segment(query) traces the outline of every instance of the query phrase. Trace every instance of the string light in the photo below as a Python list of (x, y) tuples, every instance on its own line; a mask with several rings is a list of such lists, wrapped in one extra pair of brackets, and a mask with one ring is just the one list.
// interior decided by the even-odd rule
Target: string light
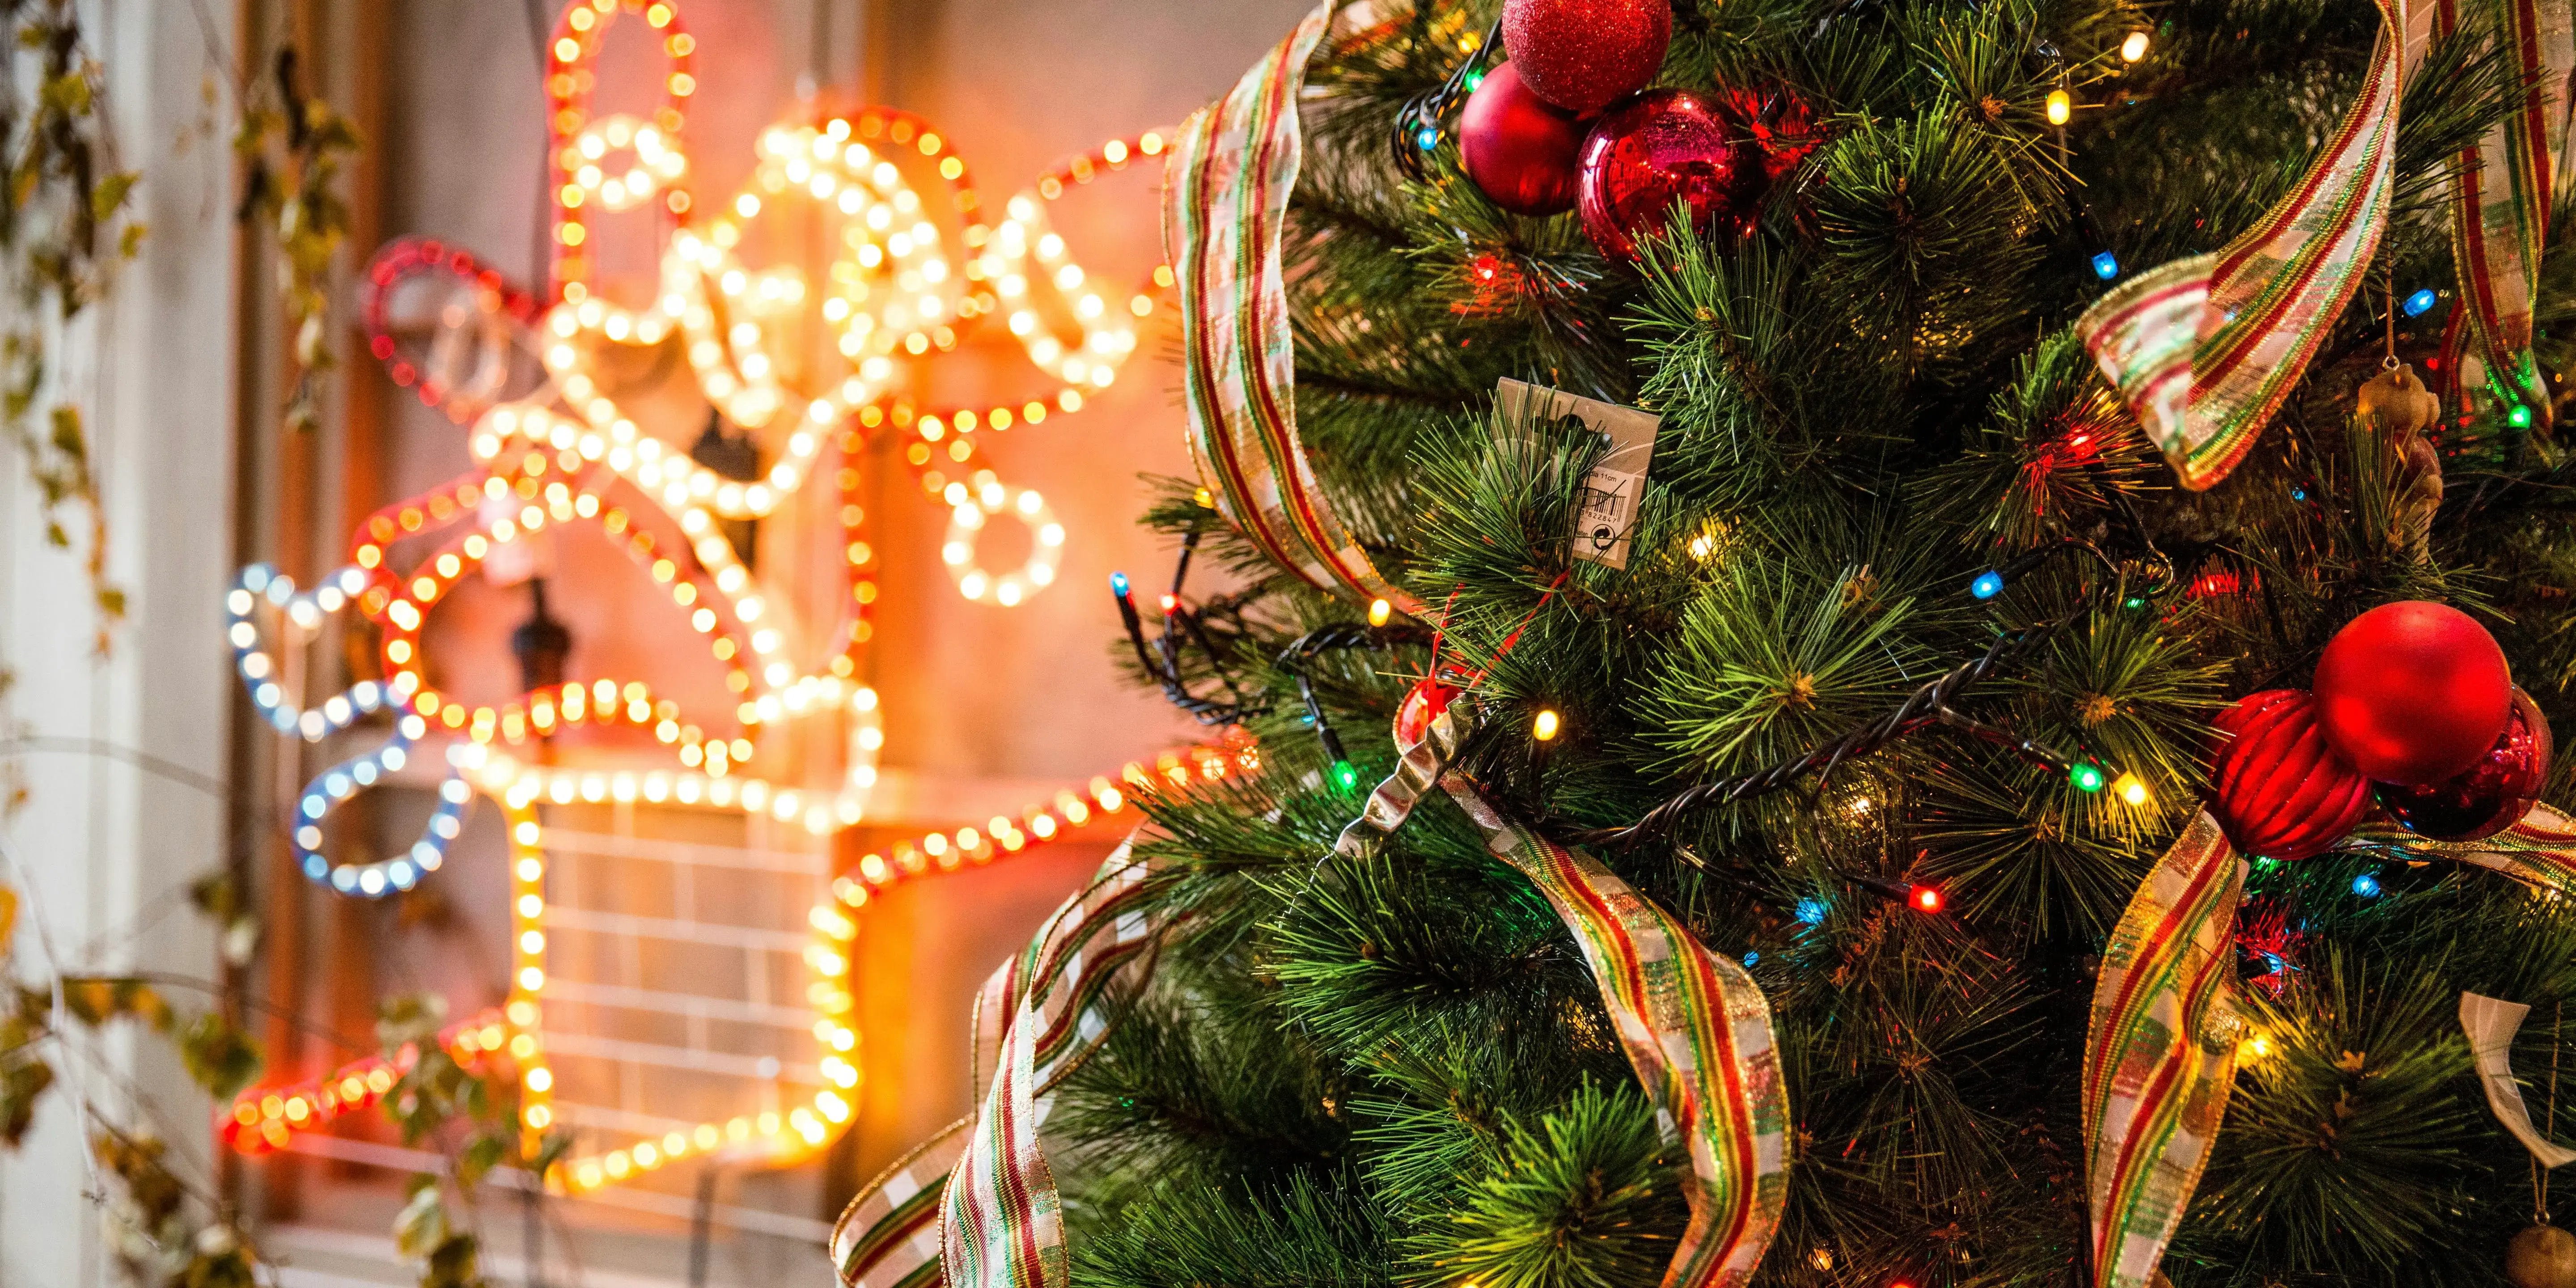
[(2375, 898), (2381, 894), (2383, 888), (2374, 874), (2367, 872), (2355, 875), (2350, 884), (2351, 893), (2364, 898)]
[(1392, 614), (1392, 605), (1386, 598), (1374, 598), (1367, 611), (1367, 621), (1371, 627), (1384, 627), (1390, 619)]
[(2132, 807), (2144, 807), (2152, 800), (2152, 794), (2145, 781), (2133, 772), (2123, 772), (2111, 785), (2111, 789), (2117, 797)]
[(2122, 60), (2127, 63), (2135, 63), (2141, 61), (2147, 54), (2150, 44), (2150, 36), (2146, 30), (2134, 30), (2127, 34), (2118, 50)]
[(2405, 297), (2402, 306), (2404, 313), (2410, 317), (2418, 317), (2431, 310), (2437, 304), (2437, 294), (2432, 288), (2420, 288)]
[[(237, 1094), (216, 1121), (219, 1140), (244, 1154), (263, 1154), (284, 1147), (295, 1133), (321, 1128), (343, 1115), (377, 1104), (417, 1064), (420, 1053), (418, 1043), (405, 1043), (389, 1058), (373, 1055), (341, 1065), (321, 1077), (291, 1084), (255, 1088)], [(462, 1067), (474, 1072), (503, 1050), (504, 1013), (496, 1009), (442, 1028), (432, 1040)]]
[(1558, 712), (1550, 707), (1539, 711), (1534, 718), (1531, 731), (1534, 740), (1542, 742), (1553, 740), (1559, 732), (1561, 724), (1561, 718)]
[(1981, 573), (1971, 581), (1970, 590), (1972, 597), (1980, 601), (1992, 599), (2004, 590), (2005, 578), (2000, 571), (1990, 569)]
[(1946, 904), (1945, 895), (1939, 887), (1925, 884), (1914, 884), (1909, 887), (1907, 902), (1917, 911), (1927, 914), (1941, 913)]
[[(1012, 606), (1055, 581), (1065, 537), (1065, 529), (1035, 490), (1003, 485), (991, 471), (979, 471), (968, 481), (947, 485), (953, 513), (942, 548), (942, 558), (967, 600)], [(976, 540), (989, 517), (1007, 515), (1025, 524), (1031, 533), (1030, 552), (1021, 569), (996, 576), (975, 563)]]
[(2092, 269), (2100, 280), (2108, 281), (2116, 278), (2120, 270), (2116, 254), (2107, 250), (2097, 252), (2091, 256), (2090, 262)]
[[(769, 815), (822, 836), (861, 821), (883, 739), (876, 693), (853, 679), (875, 596), (857, 466), (870, 430), (907, 432), (904, 458), (970, 534), (1005, 512), (1031, 526), (1034, 552), (1020, 571), (997, 575), (957, 564), (960, 590), (980, 576), (992, 602), (1013, 603), (1052, 582), (1065, 535), (1040, 496), (975, 468), (971, 435), (1042, 422), (1110, 386), (1173, 277), (1165, 267), (1124, 299), (1095, 286), (1046, 223), (1044, 202), (1169, 148), (1163, 131), (1115, 141), (1054, 167), (989, 225), (960, 160), (917, 117), (875, 109), (765, 133), (752, 176), (730, 202), (696, 202), (683, 129), (695, 43), (668, 2), (635, 5), (665, 56), (664, 104), (648, 116), (590, 116), (597, 53), (620, 0), (575, 0), (559, 23), (547, 66), (554, 261), (542, 304), (463, 253), (425, 240), (390, 247), (367, 272), (369, 346), (401, 383), (465, 424), (474, 473), (370, 514), (353, 533), (350, 566), (305, 596), (272, 568), (245, 569), (226, 629), (256, 706), (279, 729), (313, 741), (387, 713), (395, 726), (377, 748), (327, 769), (298, 801), (296, 845), (308, 872), (351, 894), (385, 894), (436, 868), (478, 791), (499, 800), (510, 847), (514, 955), (503, 1022), (470, 1030), (470, 1047), (506, 1053), (519, 1072), (525, 1142), (554, 1124), (556, 1080), (540, 1041), (547, 944), (542, 805), (615, 800)], [(575, 521), (594, 524), (666, 593), (713, 654), (738, 702), (728, 726), (703, 729), (641, 682), (602, 677), (539, 687), (501, 704), (465, 703), (431, 685), (421, 644), (428, 615), (502, 546)], [(566, 1161), (549, 1182), (573, 1190), (623, 1180), (717, 1148), (743, 1158), (798, 1158), (827, 1143), (855, 1113), (848, 909), (893, 880), (1019, 851), (1128, 808), (1141, 785), (1214, 781), (1259, 762), (1250, 745), (1163, 756), (1029, 810), (868, 854), (812, 915), (811, 988), (826, 1085), (794, 1108), (713, 1122)], [(792, 656), (793, 613), (766, 598), (720, 525), (775, 513), (836, 451), (848, 596), (819, 666)], [(613, 347), (676, 343), (712, 403), (739, 425), (764, 431), (777, 455), (758, 480), (719, 477), (625, 416), (596, 362)], [(1057, 388), (1043, 400), (926, 410), (896, 396), (900, 364), (954, 348), (971, 320), (999, 314)], [(405, 764), (426, 738), (441, 737), (449, 774), (420, 843), (392, 859), (333, 868), (321, 852), (323, 817)], [(382, 673), (306, 711), (255, 618), (278, 614), (279, 631), (307, 638), (348, 605), (379, 628)], [(666, 233), (655, 294), (632, 307), (611, 304), (597, 288), (596, 224), (621, 212), (652, 218)], [(644, 729), (681, 767), (650, 770), (536, 764), (505, 750), (580, 724)], [(747, 772), (768, 732), (807, 717), (834, 723), (846, 754), (843, 779), (820, 791)], [(808, 201), (837, 224), (832, 258), (817, 275), (745, 261), (763, 217)], [(470, 362), (410, 361), (395, 339), (393, 292), (430, 274), (452, 281), (438, 341), (471, 331)], [(283, 1095), (272, 1117), (263, 1098), (243, 1122), (271, 1146), (298, 1126)], [(532, 339), (545, 384), (505, 402), (520, 337)], [(941, 208), (904, 178), (926, 164), (949, 186)], [(796, 335), (822, 334), (834, 355), (806, 370)], [(952, 208), (962, 220), (957, 250), (932, 220)]]
[(2045, 117), (2049, 124), (2063, 126), (2071, 120), (2072, 102), (2070, 93), (2062, 88), (2050, 91), (2045, 100)]
[(2100, 767), (2089, 762), (2078, 761), (2071, 765), (2067, 771), (2069, 782), (2080, 791), (2091, 793), (2100, 791), (2105, 784), (2106, 779)]

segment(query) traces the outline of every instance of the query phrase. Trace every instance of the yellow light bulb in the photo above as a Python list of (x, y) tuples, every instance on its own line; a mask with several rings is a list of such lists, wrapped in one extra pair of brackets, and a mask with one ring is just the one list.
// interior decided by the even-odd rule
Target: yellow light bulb
[(1532, 735), (1535, 740), (1543, 742), (1553, 740), (1560, 730), (1561, 718), (1558, 712), (1551, 708), (1539, 711), (1534, 719), (1532, 727)]
[(2065, 125), (2071, 118), (2072, 103), (2070, 94), (2062, 89), (2050, 91), (2045, 101), (2045, 115), (2048, 122), (2053, 125)]
[(2152, 795), (2146, 783), (2133, 772), (2125, 772), (2111, 785), (2114, 794), (2130, 806), (2143, 807), (2152, 800)]
[(2149, 49), (2150, 39), (2148, 32), (2141, 30), (2129, 32), (2120, 47), (2120, 55), (2124, 62), (2135, 63), (2143, 59)]
[(1376, 598), (1370, 604), (1367, 614), (1367, 620), (1372, 627), (1383, 627), (1391, 617), (1392, 605), (1386, 598)]

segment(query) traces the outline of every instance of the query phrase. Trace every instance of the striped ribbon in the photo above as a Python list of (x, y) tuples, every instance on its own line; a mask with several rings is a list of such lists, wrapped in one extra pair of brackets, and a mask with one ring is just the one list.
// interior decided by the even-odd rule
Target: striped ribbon
[[(2233, 924), (2247, 870), (2213, 817), (2204, 812), (2187, 828), (2138, 889), (2107, 945), (2088, 1024), (2083, 1092), (2089, 1167), (2093, 1281), (2097, 1288), (2141, 1288), (2159, 1281), (2158, 1265), (2210, 1158), (2230, 1093), (2241, 1021), (2234, 1000)], [(2435, 842), (2386, 828), (2364, 829), (2354, 841), (2399, 852), (2408, 860), (2449, 859), (2498, 871), (2540, 891), (2576, 896), (2576, 822), (2547, 805), (2535, 805), (2506, 832), (2474, 842)]]
[[(2557, 163), (2566, 138), (2569, 76), (2576, 68), (2576, 31), (2568, 0), (2469, 0), (2476, 6), (2464, 19), (2469, 24), (2491, 27), (2514, 72), (2528, 87), (2519, 105), (2459, 156), (2453, 179), (2453, 243), (2463, 306), (2458, 312), (2475, 344), (2476, 372), (2457, 356), (2445, 368), (2454, 373), (2464, 398), (2473, 392), (2530, 407), (2539, 426), (2550, 424), (2551, 400), (2532, 353), (2534, 285), (2538, 279), (2550, 208), (2563, 177)], [(2435, 36), (2449, 37), (2464, 25), (2462, 0), (2433, 0)]]
[(1067, 1281), (1058, 1199), (1037, 1133), (1051, 1107), (1053, 1090), (1095, 1049), (1107, 1030), (1101, 1002), (1108, 990), (1137, 974), (1126, 969), (1151, 947), (1158, 926), (1140, 910), (1148, 868), (1132, 858), (1133, 836), (1110, 855), (1088, 887), (1063, 904), (1025, 948), (987, 978), (975, 1004), (971, 1092), (978, 1110), (904, 1156), (859, 1192), (836, 1222), (829, 1249), (843, 1288), (928, 1288), (937, 1283), (1059, 1288)]
[(2205, 1167), (2225, 1110), (2234, 1065), (2238, 1022), (2233, 1002), (2233, 922), (2246, 870), (2212, 815), (2197, 817), (2142, 883), (2108, 942), (2093, 1001), (2085, 1050), (2083, 1104), (2089, 1159), (2094, 1282), (2100, 1288), (2141, 1288), (2157, 1279), (2157, 1266)]
[(1374, 790), (1365, 810), (1339, 837), (1337, 852), (1362, 859), (1373, 853), (1379, 838), (1397, 828), (1435, 784), (1445, 790), (1479, 829), (1490, 851), (1527, 877), (1575, 935), (1634, 1070), (1670, 1136), (1686, 1143), (1691, 1163), (1690, 1219), (1663, 1280), (1664, 1288), (1733, 1288), (1750, 1280), (1779, 1222), (1787, 1190), (1787, 1099), (1767, 1000), (1741, 965), (1707, 951), (1684, 925), (1588, 856), (1565, 849), (1505, 820), (1470, 780), (1445, 768), (1465, 733), (1462, 700), (1435, 718), (1421, 742), (1403, 749), (1397, 771)]
[(2224, 249), (2163, 264), (2110, 291), (2077, 319), (2076, 331), (2186, 486), (2197, 491), (2216, 485), (2238, 464), (2298, 380), (2354, 292), (2385, 228), (2392, 196), (2398, 105), (2405, 70), (2421, 59), (2435, 1), (2376, 0), (2384, 21), (2360, 95), (2315, 163), (2286, 197)]
[(1294, 416), (1294, 353), (1281, 250), (1288, 201), (1300, 168), (1301, 142), (1297, 103), (1308, 60), (1327, 33), (1336, 0), (1325, 0), (1291, 34), (1250, 70), (1226, 97), (1184, 123), (1167, 162), (1164, 222), (1166, 249), (1178, 286), (1192, 453), (1202, 480), (1223, 515), (1273, 561), (1318, 588), (1364, 601), (1382, 597), (1408, 615), (1419, 616), (1419, 602), (1381, 576), (1331, 507), (1301, 442)]

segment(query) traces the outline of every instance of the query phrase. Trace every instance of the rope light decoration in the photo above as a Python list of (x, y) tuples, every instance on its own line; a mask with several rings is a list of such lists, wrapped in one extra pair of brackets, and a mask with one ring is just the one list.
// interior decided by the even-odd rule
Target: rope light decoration
[[(1167, 131), (1120, 139), (1054, 166), (989, 220), (961, 157), (918, 116), (880, 108), (779, 125), (762, 134), (753, 175), (729, 201), (700, 201), (685, 135), (696, 44), (666, 1), (577, 0), (549, 40), (546, 80), (552, 208), (549, 283), (522, 291), (466, 251), (422, 238), (389, 243), (360, 278), (369, 347), (395, 381), (464, 426), (473, 471), (361, 519), (342, 568), (308, 591), (267, 565), (247, 567), (227, 598), (226, 634), (255, 708), (280, 734), (314, 742), (390, 719), (379, 743), (326, 769), (298, 794), (290, 829), (301, 870), (338, 894), (383, 898), (438, 870), (479, 794), (499, 803), (511, 875), (512, 967), (505, 1005), (438, 1037), (457, 1060), (503, 1059), (518, 1080), (528, 1145), (557, 1122), (556, 1079), (543, 1040), (548, 941), (544, 806), (628, 802), (767, 817), (822, 837), (863, 821), (885, 739), (876, 692), (857, 678), (878, 597), (859, 464), (873, 433), (896, 432), (924, 497), (950, 511), (943, 561), (969, 600), (1010, 607), (1052, 585), (1067, 535), (1041, 496), (983, 467), (974, 439), (1076, 411), (1115, 380), (1173, 275), (1162, 268), (1124, 297), (1095, 285), (1045, 217), (1067, 192), (1166, 152)], [(502, 547), (571, 523), (587, 525), (627, 555), (721, 666), (733, 710), (694, 718), (641, 679), (584, 676), (479, 703), (438, 687), (423, 655), (427, 618)], [(908, 838), (864, 855), (809, 912), (808, 994), (822, 1086), (790, 1108), (703, 1122), (573, 1155), (547, 1177), (562, 1190), (614, 1185), (688, 1157), (787, 1163), (829, 1143), (855, 1113), (857, 1032), (849, 981), (856, 911), (874, 891), (1035, 848), (1128, 807), (1137, 783), (1212, 780), (1258, 763), (1248, 743), (1140, 761), (1009, 816)], [(599, 362), (614, 347), (677, 346), (707, 402), (772, 453), (758, 478), (726, 478), (635, 424)], [(725, 521), (761, 518), (818, 488), (836, 502), (847, 592), (812, 632), (765, 593), (724, 532)], [(223, 1139), (247, 1153), (270, 1150), (384, 1094), (417, 1053), (360, 1062), (305, 1084), (245, 1092), (222, 1116)], [(1050, 390), (1018, 401), (924, 406), (898, 394), (902, 365), (953, 351), (985, 319), (1006, 328)], [(421, 839), (391, 857), (336, 863), (326, 852), (325, 820), (360, 791), (427, 768), (443, 774)], [(660, 104), (647, 115), (593, 113), (597, 56), (620, 15), (640, 16), (663, 61)], [(304, 706), (302, 654), (344, 613), (372, 625), (381, 676)], [(598, 229), (610, 218), (651, 219), (661, 251), (649, 300), (615, 304), (598, 276)], [(636, 730), (651, 762), (555, 766), (526, 749), (574, 726)], [(763, 753), (769, 734), (818, 719), (839, 730), (837, 782), (786, 781), (789, 753)], [(825, 264), (755, 263), (769, 219), (818, 219), (831, 234)], [(1029, 527), (1031, 555), (1009, 572), (977, 564), (976, 537), (1006, 516)]]

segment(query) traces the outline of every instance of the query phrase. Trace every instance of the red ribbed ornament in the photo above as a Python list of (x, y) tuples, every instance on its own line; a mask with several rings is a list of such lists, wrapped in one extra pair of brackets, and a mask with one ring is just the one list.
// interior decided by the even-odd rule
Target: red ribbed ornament
[(2468, 769), (2440, 782), (2416, 788), (2382, 784), (2376, 792), (2380, 802), (2406, 829), (2444, 842), (2480, 840), (2502, 831), (2530, 810), (2549, 774), (2553, 748), (2551, 727), (2532, 699), (2517, 687), (2505, 729), (2490, 750)]
[(2356, 825), (2371, 806), (2371, 782), (2334, 752), (2318, 725), (2315, 700), (2305, 691), (2284, 689), (2254, 693), (2220, 715), (2216, 722), (2224, 737), (2217, 751), (2211, 809), (2237, 849), (2250, 855), (2285, 860), (2308, 857), (2330, 848)]
[(1670, 40), (1673, 18), (1670, 0), (1506, 0), (1503, 16), (1503, 42), (1511, 63), (1539, 98), (1578, 114), (1591, 112), (1649, 84), (1659, 71)]
[(1427, 734), (1428, 727), (1447, 707), (1460, 690), (1427, 676), (1416, 683), (1401, 702), (1394, 719), (1393, 731), (1398, 750), (1418, 745)]
[(1530, 91), (1511, 62), (1492, 69), (1467, 102), (1460, 116), (1459, 135), (1462, 164), (1476, 187), (1501, 208), (1524, 216), (1547, 216), (1573, 209), (1577, 199), (1577, 158), (1587, 128), (1570, 113), (1549, 104)]

